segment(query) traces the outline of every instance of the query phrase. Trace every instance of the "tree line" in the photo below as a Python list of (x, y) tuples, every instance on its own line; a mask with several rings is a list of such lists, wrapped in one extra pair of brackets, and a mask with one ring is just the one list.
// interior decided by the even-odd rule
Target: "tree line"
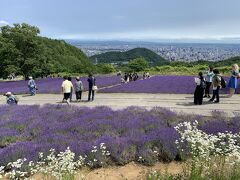
[(75, 73), (86, 73), (94, 71), (95, 67), (83, 52), (77, 48), (68, 44), (62, 40), (54, 40), (47, 38), (39, 36), (40, 32), (39, 27), (32, 26), (24, 23), (22, 24), (15, 24), (12, 26), (4, 26), (0, 28), (0, 66), (1, 70), (0, 73), (0, 77), (5, 78), (11, 75), (22, 75), (26, 77), (30, 75), (35, 77), (39, 77), (46, 76), (50, 74), (62, 72)]

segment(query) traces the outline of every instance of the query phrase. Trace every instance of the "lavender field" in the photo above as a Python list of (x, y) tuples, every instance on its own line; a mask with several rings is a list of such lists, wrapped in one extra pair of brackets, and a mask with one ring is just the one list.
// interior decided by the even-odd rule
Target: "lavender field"
[[(159, 93), (180, 94), (193, 94), (196, 86), (194, 80), (194, 76), (154, 76), (149, 79), (141, 80), (133, 82), (126, 84), (122, 84), (122, 85), (109, 88), (107, 88), (100, 90), (100, 92), (105, 93)], [(223, 89), (219, 91), (222, 93), (228, 93), (228, 88)], [(237, 90), (237, 93), (240, 93), (240, 86)], [(225, 79), (227, 82), (229, 78), (226, 77)]]
[[(61, 91), (61, 86), (63, 79), (61, 78), (46, 78), (44, 79), (38, 79), (35, 81), (37, 85), (38, 89), (38, 93), (60, 93)], [(21, 80), (23, 81), (5, 82), (0, 82), (0, 93), (2, 94), (7, 92), (10, 91), (16, 94), (23, 94), (28, 93), (28, 89), (27, 85), (28, 81), (27, 81)], [(104, 87), (119, 84), (120, 82), (120, 77), (118, 76), (99, 76), (97, 77), (96, 78), (96, 82), (98, 87)], [(84, 89), (87, 90), (88, 88), (88, 86), (87, 77), (82, 77), (81, 80), (82, 81), (84, 85)], [(75, 80), (74, 77), (72, 81), (74, 85)]]
[(197, 120), (199, 121), (201, 129), (208, 133), (213, 133), (229, 131), (235, 132), (239, 132), (240, 128), (240, 124), (239, 117), (229, 118), (224, 117), (218, 112), (213, 113), (212, 117), (205, 118), (201, 116), (185, 115), (180, 115), (162, 108), (155, 108), (151, 110), (142, 109), (137, 107), (131, 107), (123, 110), (115, 111), (106, 107), (97, 107), (92, 109), (59, 105), (49, 105), (42, 106), (42, 107), (35, 105), (31, 106), (0, 106), (0, 166), (24, 157), (30, 160), (37, 160), (37, 156), (38, 152), (47, 152), (53, 147), (57, 152), (65, 150), (69, 146), (74, 153), (84, 155), (89, 153), (93, 145), (98, 145), (104, 142), (111, 154), (111, 160), (110, 164), (125, 164), (134, 161), (138, 161), (140, 156), (144, 158), (144, 164), (152, 164), (158, 161), (163, 161), (168, 162), (180, 157), (175, 142), (180, 136), (173, 127), (179, 122)]

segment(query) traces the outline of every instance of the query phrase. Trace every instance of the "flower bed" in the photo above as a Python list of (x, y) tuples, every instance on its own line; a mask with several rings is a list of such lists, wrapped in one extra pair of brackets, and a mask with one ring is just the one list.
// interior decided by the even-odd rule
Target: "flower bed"
[[(38, 151), (46, 153), (53, 147), (57, 152), (64, 151), (68, 146), (77, 155), (89, 155), (93, 146), (97, 146), (102, 143), (105, 143), (111, 155), (111, 163), (120, 164), (125, 164), (132, 161), (141, 162), (144, 164), (152, 164), (158, 161), (170, 161), (174, 159), (178, 156), (178, 151), (174, 141), (180, 137), (174, 128), (177, 123), (185, 121), (198, 120), (202, 129), (209, 133), (230, 131), (233, 132), (239, 132), (240, 126), (238, 119), (239, 117), (228, 119), (223, 116), (217, 116), (206, 119), (200, 116), (186, 115), (179, 115), (166, 109), (156, 108), (149, 110), (133, 107), (122, 110), (116, 111), (106, 107), (98, 107), (93, 109), (67, 106), (61, 105), (46, 105), (42, 107), (36, 105), (32, 106), (0, 106), (0, 166), (15, 161), (19, 158), (27, 158), (27, 160), (37, 160)], [(220, 125), (216, 128), (216, 123)], [(100, 167), (100, 164), (95, 165)]]
[[(63, 79), (61, 78), (47, 78), (43, 79), (37, 79), (36, 82), (38, 89), (38, 93), (60, 93), (61, 91), (61, 86)], [(5, 82), (0, 82), (0, 93), (5, 93), (9, 91), (14, 92), (12, 93), (19, 94), (28, 93), (28, 89), (27, 85), (28, 81), (27, 81), (21, 80), (23, 81)], [(119, 76), (98, 76), (100, 77), (96, 77), (96, 83), (99, 88), (118, 84), (121, 82)], [(85, 91), (86, 90), (88, 89), (88, 86), (87, 77), (82, 77), (81, 79), (83, 83)], [(75, 79), (73, 79), (73, 85), (75, 81)]]
[[(119, 86), (116, 86), (100, 90), (100, 92), (105, 93), (159, 93), (180, 94), (193, 94), (196, 86), (194, 81), (194, 77), (192, 76), (154, 76), (149, 79), (141, 80), (133, 82), (127, 84), (123, 84)], [(223, 89), (219, 91), (222, 93), (228, 93), (228, 88)], [(236, 93), (240, 93), (240, 88), (238, 88)], [(230, 78), (225, 78), (226, 82)]]

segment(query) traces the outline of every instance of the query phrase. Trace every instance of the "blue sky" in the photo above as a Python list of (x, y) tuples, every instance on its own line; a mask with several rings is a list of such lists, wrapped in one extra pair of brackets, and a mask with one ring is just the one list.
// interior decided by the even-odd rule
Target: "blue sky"
[(104, 40), (108, 39), (121, 40), (139, 40), (156, 41), (160, 39), (176, 39), (223, 40), (227, 39), (234, 40), (240, 40), (240, 14), (239, 10), (240, 4), (240, 0), (0, 0), (0, 25), (25, 22), (37, 26), (41, 29), (41, 35), (53, 38), (96, 40)]

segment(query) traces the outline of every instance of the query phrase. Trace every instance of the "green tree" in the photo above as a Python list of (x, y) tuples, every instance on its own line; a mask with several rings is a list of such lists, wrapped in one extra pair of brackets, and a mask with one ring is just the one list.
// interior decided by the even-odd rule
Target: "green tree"
[(93, 64), (83, 52), (79, 49), (66, 43), (65, 41), (54, 40), (46, 38), (39, 36), (40, 31), (38, 27), (32, 26), (24, 23), (22, 24), (15, 24), (12, 26), (6, 26), (0, 27), (0, 66), (1, 70), (0, 73), (0, 77), (6, 78), (9, 74), (20, 74), (25, 76), (31, 75), (35, 77), (47, 76), (49, 74), (65, 72), (68, 73), (85, 73), (94, 72), (95, 68)]
[(147, 61), (142, 57), (134, 59), (130, 61), (129, 61), (128, 65), (129, 69), (136, 72), (143, 71), (147, 68), (148, 68), (149, 65)]
[(99, 73), (108, 74), (116, 72), (116, 69), (115, 68), (112, 64), (102, 63), (97, 65), (98, 71)]

